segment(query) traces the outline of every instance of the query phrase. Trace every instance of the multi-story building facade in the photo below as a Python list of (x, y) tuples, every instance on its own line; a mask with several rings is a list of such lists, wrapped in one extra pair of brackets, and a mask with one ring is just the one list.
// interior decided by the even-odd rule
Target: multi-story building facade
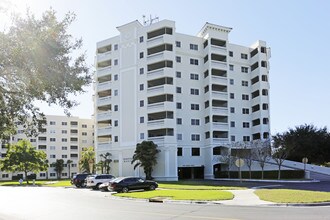
[(152, 175), (159, 180), (176, 180), (180, 178), (213, 178), (215, 170), (224, 169), (226, 165), (216, 158), (227, 151), (233, 142), (248, 141), (268, 138), (270, 134), (269, 95), (269, 85), (268, 81), (270, 50), (264, 41), (259, 41), (249, 47), (231, 44), (227, 38), (232, 28), (206, 23), (196, 37), (175, 32), (175, 21), (164, 20), (147, 26), (141, 25), (137, 20), (117, 28), (119, 35), (97, 43), (95, 87), (95, 117), (96, 133), (95, 137), (97, 154), (109, 152), (113, 155), (112, 171), (114, 175), (144, 175), (140, 170), (134, 170), (131, 161), (137, 143), (147, 140), (155, 142), (161, 151), (158, 156), (158, 162)]
[[(12, 137), (10, 142), (13, 144), (20, 140), (25, 139), (30, 140), (31, 144), (36, 147), (36, 149), (45, 151), (47, 155), (47, 159), (50, 165), (58, 159), (64, 159), (64, 170), (62, 174), (62, 178), (68, 178), (79, 172), (79, 162), (82, 150), (87, 147), (94, 146), (94, 119), (81, 119), (77, 117), (46, 115), (46, 119), (47, 123), (37, 137), (27, 137), (24, 133), (22, 126), (18, 123), (18, 127), (17, 134)], [(50, 166), (47, 172), (43, 172), (36, 174), (36, 179), (56, 179), (57, 175), (52, 166)], [(12, 179), (12, 175), (16, 175), (21, 173), (12, 174), (0, 171), (0, 180), (8, 180)], [(7, 150), (6, 145), (2, 144), (0, 150), (1, 155), (4, 157)], [(67, 163), (70, 159), (70, 174)]]

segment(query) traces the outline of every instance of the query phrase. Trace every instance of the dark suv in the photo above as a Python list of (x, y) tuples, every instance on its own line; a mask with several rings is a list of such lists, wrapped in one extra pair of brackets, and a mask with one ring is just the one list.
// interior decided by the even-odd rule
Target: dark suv
[(85, 187), (86, 186), (85, 182), (85, 178), (86, 180), (87, 176), (92, 175), (88, 173), (84, 173), (82, 174), (78, 174), (74, 175), (71, 181), (71, 184), (76, 186), (77, 188), (81, 187)]

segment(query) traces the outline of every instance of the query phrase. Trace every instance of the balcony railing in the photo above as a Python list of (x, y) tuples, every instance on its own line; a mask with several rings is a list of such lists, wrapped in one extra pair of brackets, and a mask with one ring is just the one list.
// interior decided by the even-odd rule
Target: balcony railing
[(212, 107), (213, 114), (223, 115), (227, 115), (228, 113), (228, 108), (226, 107)]
[(111, 102), (111, 96), (108, 96), (104, 97), (98, 98), (97, 103), (98, 106), (107, 105), (109, 105)]
[(111, 86), (111, 81), (105, 81), (107, 82), (98, 83), (97, 86), (97, 90), (98, 92), (101, 91), (109, 90)]
[(112, 117), (111, 116), (112, 112), (110, 111), (105, 111), (107, 112), (102, 112), (97, 114), (97, 121), (108, 120)]
[(99, 68), (97, 71), (97, 76), (100, 77), (108, 75), (111, 73), (111, 66), (108, 67), (103, 68)]
[(227, 63), (222, 61), (219, 61), (211, 60), (212, 67), (216, 68), (217, 69), (227, 69)]
[(97, 129), (97, 133), (98, 131), (97, 135), (100, 136), (105, 135), (109, 135), (111, 134), (112, 126), (105, 126), (107, 127), (102, 127)]

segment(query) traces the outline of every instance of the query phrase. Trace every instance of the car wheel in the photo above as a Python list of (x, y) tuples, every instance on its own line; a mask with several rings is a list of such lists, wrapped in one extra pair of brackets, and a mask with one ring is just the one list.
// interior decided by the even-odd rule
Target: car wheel
[(155, 190), (155, 186), (154, 185), (150, 185), (149, 188), (149, 190)]
[(107, 189), (109, 191), (113, 190), (112, 189), (111, 186), (108, 186)]
[(122, 190), (123, 193), (126, 193), (130, 190), (126, 187), (123, 187)]
[(96, 190), (99, 190), (99, 185), (100, 187), (101, 183), (100, 183), (96, 184), (97, 185), (93, 188)]

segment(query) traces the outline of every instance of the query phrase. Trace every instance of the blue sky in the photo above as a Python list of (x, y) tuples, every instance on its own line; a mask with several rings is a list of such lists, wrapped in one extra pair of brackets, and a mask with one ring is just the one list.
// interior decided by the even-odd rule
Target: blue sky
[[(326, 66), (330, 59), (330, 1), (324, 0), (313, 1), (301, 0), (272, 0), (266, 1), (258, 0), (224, 1), (220, 0), (188, 1), (152, 1), (147, 0), (131, 1), (125, 0), (115, 1), (97, 0), (93, 1), (83, 0), (31, 0), (27, 1), (21, 0), (0, 0), (1, 4), (17, 12), (23, 13), (25, 7), (29, 7), (31, 11), (39, 15), (43, 11), (51, 7), (58, 12), (58, 16), (62, 17), (67, 11), (76, 12), (77, 18), (70, 28), (70, 32), (77, 38), (82, 37), (84, 42), (84, 48), (87, 52), (89, 65), (93, 65), (96, 42), (118, 34), (116, 27), (135, 20), (142, 20), (142, 15), (148, 15), (157, 16), (161, 19), (175, 20), (177, 32), (194, 35), (199, 31), (206, 22), (227, 26), (233, 28), (229, 37), (231, 43), (249, 46), (258, 40), (265, 40), (272, 50), (272, 57), (270, 61), (270, 97), (271, 127), (272, 133), (281, 132), (298, 125), (311, 123), (318, 127), (330, 126), (330, 68)], [(73, 115), (88, 118), (93, 113), (92, 94), (92, 88), (87, 88), (89, 92), (77, 98), (82, 104), (71, 111)], [(53, 106), (49, 108), (41, 105), (46, 114), (63, 114), (63, 111)], [(5, 15), (0, 13), (0, 28), (4, 27), (3, 21)]]

